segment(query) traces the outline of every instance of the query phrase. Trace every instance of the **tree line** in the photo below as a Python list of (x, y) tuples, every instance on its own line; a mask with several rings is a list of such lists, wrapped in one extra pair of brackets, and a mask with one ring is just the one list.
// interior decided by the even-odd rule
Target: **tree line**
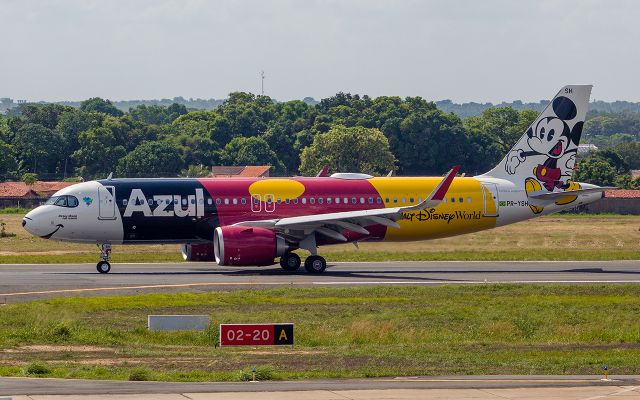
[[(433, 103), (418, 97), (371, 97), (340, 93), (316, 103), (301, 101), (275, 102), (271, 97), (235, 92), (213, 110), (189, 110), (183, 105), (137, 105), (124, 113), (108, 100), (94, 98), (83, 101), (77, 108), (60, 104), (22, 104), (0, 119), (0, 178), (21, 179), (24, 174), (34, 174), (47, 179), (59, 179), (80, 176), (85, 179), (104, 178), (111, 172), (120, 177), (151, 176), (202, 176), (208, 174), (211, 165), (272, 165), (272, 175), (314, 175), (326, 164), (332, 172), (362, 172), (381, 176), (393, 171), (400, 175), (438, 175), (458, 163), (467, 174), (483, 173), (500, 161), (537, 115), (532, 109), (517, 110), (512, 107), (493, 107), (485, 109), (480, 115), (464, 118), (440, 109)], [(603, 162), (616, 171), (612, 179), (609, 173), (594, 178), (612, 180), (630, 187), (637, 183), (623, 179), (629, 169), (638, 168), (638, 143), (640, 128), (640, 114), (627, 112), (611, 114), (592, 114), (586, 124), (583, 142), (593, 138), (605, 138), (608, 153), (597, 153), (598, 160), (588, 161), (592, 175), (601, 170)]]

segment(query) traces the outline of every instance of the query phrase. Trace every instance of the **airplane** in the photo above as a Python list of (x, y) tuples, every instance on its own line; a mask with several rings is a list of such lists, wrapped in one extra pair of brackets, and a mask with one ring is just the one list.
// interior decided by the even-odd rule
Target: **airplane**
[(298, 249), (308, 252), (303, 266), (310, 273), (322, 273), (326, 268), (326, 260), (318, 254), (318, 246), (365, 241), (409, 241), (439, 238), (485, 230), (557, 212), (597, 201), (607, 188), (571, 180), (592, 85), (570, 85), (562, 88), (503, 159), (491, 170), (479, 176), (456, 176), (460, 168), (454, 167), (443, 177), (376, 177), (360, 173), (337, 173), (327, 176), (324, 170), (317, 177), (265, 178), (190, 178), (106, 179), (75, 184), (57, 192), (43, 205), (29, 212), (22, 221), (23, 227), (31, 234), (45, 239), (97, 244), (101, 254), (95, 269), (102, 274), (111, 270), (109, 260), (113, 244), (180, 244), (185, 261), (214, 261), (223, 266), (266, 266), (275, 264), (277, 257), (284, 271), (296, 271), (302, 264)]

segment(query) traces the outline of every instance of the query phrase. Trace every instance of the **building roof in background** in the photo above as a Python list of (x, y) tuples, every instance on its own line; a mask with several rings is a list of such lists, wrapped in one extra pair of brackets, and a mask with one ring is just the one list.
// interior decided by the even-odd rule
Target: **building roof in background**
[(0, 197), (47, 197), (60, 190), (76, 183), (77, 182), (47, 181), (37, 181), (31, 187), (23, 182), (0, 182)]
[(260, 177), (269, 176), (270, 166), (213, 166), (211, 171), (210, 177)]
[(607, 198), (621, 198), (636, 199), (640, 199), (640, 190), (617, 189), (613, 189), (611, 190), (606, 190), (604, 197)]
[(635, 179), (640, 178), (640, 170), (631, 170), (630, 173), (632, 179)]

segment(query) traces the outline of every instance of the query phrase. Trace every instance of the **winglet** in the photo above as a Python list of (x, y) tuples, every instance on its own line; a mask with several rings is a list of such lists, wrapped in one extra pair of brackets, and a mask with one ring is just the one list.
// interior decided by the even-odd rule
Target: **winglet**
[(322, 169), (320, 170), (316, 176), (317, 177), (327, 177), (328, 175), (328, 165), (324, 165)]
[(418, 204), (413, 206), (405, 207), (402, 209), (407, 211), (414, 210), (422, 210), (426, 208), (433, 207), (440, 203), (444, 198), (449, 188), (460, 168), (460, 166), (454, 166), (444, 177), (440, 183), (436, 186), (428, 197), (422, 202)]

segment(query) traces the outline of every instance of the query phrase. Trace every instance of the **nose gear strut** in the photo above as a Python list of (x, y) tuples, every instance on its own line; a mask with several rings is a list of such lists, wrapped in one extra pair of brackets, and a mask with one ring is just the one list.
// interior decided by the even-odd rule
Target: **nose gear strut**
[(104, 274), (108, 273), (110, 271), (111, 267), (109, 260), (112, 248), (111, 249), (111, 244), (106, 243), (104, 244), (100, 244), (96, 245), (100, 248), (101, 254), (101, 261), (98, 262), (96, 266), (98, 272)]

